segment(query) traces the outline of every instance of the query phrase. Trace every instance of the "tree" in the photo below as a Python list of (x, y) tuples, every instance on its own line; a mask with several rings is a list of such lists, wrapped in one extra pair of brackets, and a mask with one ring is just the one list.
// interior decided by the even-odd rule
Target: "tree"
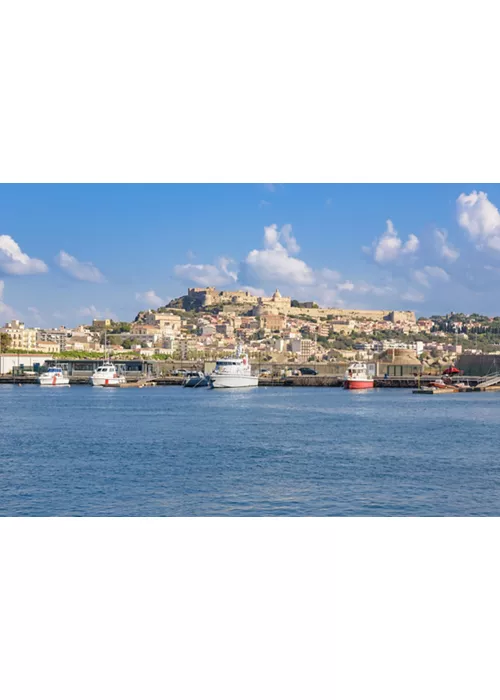
[(7, 352), (10, 349), (11, 345), (11, 337), (6, 333), (0, 333), (0, 352), (5, 353), (3, 352)]

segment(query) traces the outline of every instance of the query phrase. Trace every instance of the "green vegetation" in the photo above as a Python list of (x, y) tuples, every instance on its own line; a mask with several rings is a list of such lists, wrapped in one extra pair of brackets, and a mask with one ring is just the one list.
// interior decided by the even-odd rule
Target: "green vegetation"
[(9, 350), (11, 346), (11, 340), (10, 336), (6, 333), (0, 333), (0, 352), (4, 353), (9, 351)]

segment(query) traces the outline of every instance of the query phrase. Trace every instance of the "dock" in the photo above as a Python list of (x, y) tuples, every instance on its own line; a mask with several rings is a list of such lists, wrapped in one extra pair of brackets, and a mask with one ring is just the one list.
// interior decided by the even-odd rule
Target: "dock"
[(451, 387), (446, 387), (442, 388), (432, 387), (422, 387), (418, 389), (414, 389), (412, 393), (415, 394), (428, 395), (441, 394), (445, 394), (460, 393), (459, 389)]

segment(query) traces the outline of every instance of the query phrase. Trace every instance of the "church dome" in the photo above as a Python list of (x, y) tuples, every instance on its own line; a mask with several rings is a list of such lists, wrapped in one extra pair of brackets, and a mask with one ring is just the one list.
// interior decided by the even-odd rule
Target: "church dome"
[(273, 295), (273, 299), (281, 299), (282, 297), (281, 292), (280, 294), (279, 289), (276, 289), (276, 290)]

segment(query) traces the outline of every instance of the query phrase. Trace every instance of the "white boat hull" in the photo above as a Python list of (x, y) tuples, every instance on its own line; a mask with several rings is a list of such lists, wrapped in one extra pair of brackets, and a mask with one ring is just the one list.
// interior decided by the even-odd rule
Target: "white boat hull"
[(93, 386), (104, 387), (104, 386), (115, 387), (125, 384), (125, 378), (121, 376), (117, 377), (91, 377), (90, 382)]
[(57, 376), (53, 376), (47, 377), (41, 376), (38, 381), (41, 386), (69, 386), (69, 378), (65, 377)]
[(235, 388), (254, 387), (258, 386), (258, 378), (253, 376), (242, 376), (220, 375), (211, 375), (210, 380), (210, 386), (215, 389), (224, 388)]

